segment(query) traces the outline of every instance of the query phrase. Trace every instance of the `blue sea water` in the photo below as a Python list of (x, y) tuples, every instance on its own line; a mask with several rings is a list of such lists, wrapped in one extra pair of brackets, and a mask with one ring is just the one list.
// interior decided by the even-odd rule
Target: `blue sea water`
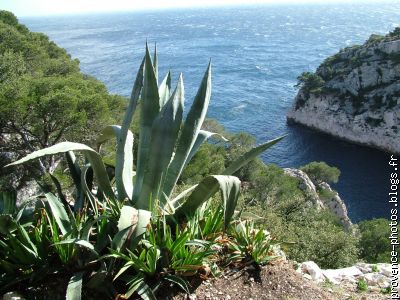
[(192, 100), (210, 58), (213, 65), (213, 92), (208, 117), (216, 119), (232, 132), (245, 131), (257, 136), (258, 143), (288, 133), (288, 137), (268, 151), (262, 156), (265, 162), (278, 164), (283, 167), (297, 167), (312, 161), (324, 161), (339, 168), (342, 172), (339, 183), (334, 185), (346, 203), (352, 220), (356, 221), (389, 215), (388, 193), (389, 189), (389, 154), (344, 142), (299, 126), (287, 126), (285, 115), (293, 101), (296, 91), (296, 77), (304, 71), (313, 71), (325, 58), (350, 45), (363, 43), (372, 33), (385, 34), (400, 24), (400, 2), (391, 4), (347, 5), (284, 5), (152, 11), (90, 15), (35, 17), (21, 19), (31, 30), (45, 33), (58, 44), (68, 50), (72, 57), (80, 60), (82, 70), (105, 82), (110, 92), (128, 96), (139, 64), (144, 52), (144, 44), (147, 39), (149, 43), (157, 42), (160, 64), (160, 75), (172, 70), (175, 79), (183, 71), (184, 76), (187, 107)]

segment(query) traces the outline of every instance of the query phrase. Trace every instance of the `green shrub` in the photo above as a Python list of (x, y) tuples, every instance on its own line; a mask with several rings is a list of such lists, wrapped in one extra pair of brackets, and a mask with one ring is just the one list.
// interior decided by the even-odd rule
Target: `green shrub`
[(336, 192), (333, 191), (328, 189), (323, 188), (319, 188), (317, 189), (318, 195), (319, 197), (326, 200), (330, 200), (331, 199), (335, 196), (336, 196)]
[(329, 166), (324, 162), (312, 162), (308, 164), (301, 167), (299, 168), (303, 171), (309, 176), (311, 180), (317, 183), (325, 182), (328, 183), (334, 182), (333, 183), (339, 182), (338, 181), (340, 175), (340, 171), (338, 168)]
[(395, 38), (396, 38), (400, 37), (400, 27), (396, 27), (393, 31), (389, 33), (389, 36)]
[(365, 279), (359, 279), (357, 283), (357, 287), (358, 291), (359, 291), (363, 292), (368, 290), (368, 285)]
[(287, 234), (278, 237), (284, 241), (295, 242), (287, 250), (288, 256), (297, 261), (304, 261), (313, 260), (323, 268), (339, 268), (349, 266), (358, 261), (358, 240), (353, 234), (345, 231), (338, 223), (335, 217), (329, 211), (323, 212), (314, 209), (304, 210), (303, 214), (298, 214), (291, 222), (287, 224)]
[(303, 72), (297, 79), (298, 81), (296, 85), (296, 87), (301, 87), (308, 96), (311, 93), (318, 94), (316, 95), (321, 94), (325, 85), (325, 82), (323, 78), (316, 74), (311, 72)]
[[(12, 13), (0, 10), (0, 141), (1, 152), (7, 152), (14, 157), (22, 157), (27, 153), (47, 147), (66, 139), (87, 143), (95, 138), (104, 124), (113, 123), (121, 118), (127, 101), (122, 97), (109, 94), (104, 84), (97, 80), (80, 72), (78, 60), (73, 60), (67, 52), (52, 42), (44, 34), (31, 32), (24, 26), (18, 23), (17, 19)], [(24, 173), (35, 169), (35, 177), (43, 176), (47, 172), (53, 172), (60, 161), (59, 157), (47, 156), (15, 171), (22, 175), (7, 179), (8, 172), (4, 171), (3, 167), (7, 161), (0, 165), (0, 190), (15, 188), (24, 184)]]
[(380, 218), (381, 219), (376, 219), (359, 222), (358, 226), (360, 231), (360, 239), (359, 243), (360, 253), (360, 257), (364, 260), (369, 263), (390, 263), (390, 250), (391, 252), (390, 242), (388, 238), (390, 235), (390, 221), (386, 219)]

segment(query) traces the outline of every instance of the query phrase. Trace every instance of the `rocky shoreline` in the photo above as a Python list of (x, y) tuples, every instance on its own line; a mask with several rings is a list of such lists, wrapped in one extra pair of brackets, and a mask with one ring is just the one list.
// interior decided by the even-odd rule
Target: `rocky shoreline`
[(375, 148), (391, 153), (400, 154), (400, 27), (385, 36), (372, 35), (362, 46), (355, 46), (344, 49), (335, 55), (326, 59), (318, 68), (315, 73), (306, 72), (299, 76), (299, 83), (300, 89), (290, 110), (287, 114), (288, 123), (297, 123), (350, 142)]

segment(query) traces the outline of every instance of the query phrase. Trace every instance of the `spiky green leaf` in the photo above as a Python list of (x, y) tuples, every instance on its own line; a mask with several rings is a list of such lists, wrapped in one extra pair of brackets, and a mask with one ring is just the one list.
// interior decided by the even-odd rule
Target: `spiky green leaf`
[(45, 195), (51, 211), (51, 214), (54, 218), (63, 235), (64, 235), (71, 230), (71, 222), (69, 217), (63, 205), (59, 199), (51, 193), (46, 193)]
[[(117, 146), (116, 161), (115, 172), (115, 176), (116, 186), (118, 194), (118, 199), (122, 200), (126, 197), (131, 199), (133, 191), (133, 184), (132, 179), (134, 174), (133, 169), (133, 136), (132, 132), (128, 129), (124, 142), (124, 146), (123, 151), (118, 151), (118, 144)], [(97, 140), (97, 144), (100, 145), (105, 142), (115, 137), (118, 143), (120, 140), (122, 144), (121, 138), (122, 132), (122, 127), (117, 125), (110, 125), (105, 127)]]
[(144, 82), (142, 93), (142, 99), (140, 124), (138, 152), (135, 188), (133, 194), (133, 201), (136, 202), (140, 194), (146, 167), (148, 162), (151, 139), (151, 134), (153, 123), (160, 111), (160, 106), (157, 82), (148, 47), (146, 47)]
[(181, 124), (183, 112), (184, 92), (182, 74), (179, 78), (177, 86), (173, 94), (163, 108), (153, 123), (151, 135), (150, 152), (145, 172), (141, 191), (136, 206), (141, 209), (151, 209), (150, 202), (160, 198), (160, 188), (161, 182), (169, 164), (173, 153)]
[(197, 208), (214, 195), (220, 189), (223, 202), (224, 216), (224, 224), (226, 229), (235, 211), (240, 190), (240, 181), (237, 177), (222, 175), (212, 175), (204, 178), (196, 187), (188, 198), (176, 211), (176, 216), (193, 214)]
[(111, 187), (107, 172), (103, 163), (100, 155), (96, 151), (89, 147), (83, 144), (70, 142), (62, 142), (47, 148), (39, 150), (29, 154), (23, 158), (17, 161), (7, 165), (8, 166), (21, 164), (29, 161), (35, 159), (48, 155), (52, 155), (60, 153), (64, 153), (70, 151), (82, 151), (88, 159), (93, 169), (99, 186), (104, 193), (109, 197), (114, 197), (114, 193)]
[(160, 105), (161, 108), (166, 104), (170, 97), (171, 89), (171, 72), (169, 71), (161, 83), (159, 87)]
[(222, 173), (224, 175), (231, 175), (233, 174), (256, 157), (269, 148), (284, 138), (286, 136), (282, 136), (273, 140), (268, 141), (252, 149), (244, 154), (236, 160), (231, 163)]
[(70, 279), (68, 285), (66, 295), (66, 300), (80, 300), (82, 295), (82, 285), (84, 272), (78, 272), (73, 275)]
[(201, 127), (206, 115), (211, 95), (211, 62), (206, 71), (187, 117), (183, 126), (175, 155), (168, 168), (165, 181), (163, 188), (163, 192), (169, 197), (178, 179), (181, 174), (186, 162), (195, 143)]
[(224, 142), (228, 141), (226, 138), (221, 135), (217, 133), (211, 132), (204, 130), (200, 130), (197, 137), (195, 142), (193, 146), (185, 163), (185, 166), (190, 162), (193, 157), (197, 152), (202, 144), (210, 138), (214, 136), (219, 136)]

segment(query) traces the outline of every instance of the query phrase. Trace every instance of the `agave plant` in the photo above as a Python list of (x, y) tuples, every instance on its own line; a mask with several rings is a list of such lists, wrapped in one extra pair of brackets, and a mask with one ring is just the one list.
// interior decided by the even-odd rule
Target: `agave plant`
[[(139, 68), (122, 125), (112, 125), (105, 127), (98, 139), (96, 150), (86, 145), (66, 141), (32, 153), (10, 165), (20, 164), (47, 155), (65, 153), (70, 172), (76, 187), (74, 210), (79, 211), (85, 207), (89, 207), (95, 212), (107, 206), (119, 219), (118, 226), (119, 231), (113, 238), (112, 245), (115, 250), (120, 251), (128, 240), (136, 240), (145, 233), (151, 217), (161, 210), (163, 215), (169, 215), (176, 219), (192, 214), (204, 203), (219, 191), (221, 192), (224, 230), (227, 228), (235, 210), (240, 189), (240, 180), (232, 175), (243, 166), (284, 137), (274, 139), (254, 148), (229, 165), (220, 175), (211, 175), (176, 196), (174, 190), (182, 171), (205, 141), (216, 134), (201, 129), (205, 119), (211, 95), (211, 63), (209, 63), (191, 107), (184, 121), (184, 87), (182, 74), (180, 75), (176, 87), (172, 89), (170, 71), (158, 85), (158, 60), (156, 50), (152, 59), (146, 44), (146, 53)], [(102, 143), (114, 138), (116, 139), (115, 165), (113, 175), (109, 173), (99, 153)], [(137, 163), (134, 169), (133, 142), (133, 133), (129, 130), (135, 111), (139, 106), (140, 112), (139, 140), (137, 154)], [(74, 152), (83, 152), (87, 163), (82, 166), (75, 157)], [(82, 273), (77, 273), (71, 280), (71, 290), (78, 282), (82, 283)], [(60, 200), (64, 197), (58, 184), (56, 184)], [(70, 240), (61, 243), (77, 243)], [(66, 224), (60, 221), (60, 228)], [(65, 221), (67, 216), (63, 214)]]
[[(158, 86), (158, 65), (157, 52), (155, 51), (153, 61), (146, 44), (146, 54), (138, 71), (122, 126), (112, 125), (105, 128), (97, 141), (98, 147), (107, 140), (116, 137), (115, 186), (113, 186), (99, 152), (83, 144), (68, 142), (62, 142), (53, 146), (32, 153), (10, 165), (21, 164), (33, 159), (62, 152), (67, 153), (70, 171), (79, 190), (77, 201), (82, 195), (90, 200), (96, 196), (129, 201), (129, 206), (136, 208), (142, 230), (148, 222), (156, 203), (164, 207), (166, 212), (180, 216), (193, 211), (220, 190), (223, 201), (225, 225), (227, 225), (234, 212), (240, 187), (239, 179), (231, 175), (259, 154), (279, 141), (282, 137), (267, 142), (253, 149), (235, 161), (223, 171), (222, 175), (210, 175), (198, 184), (191, 187), (172, 199), (174, 188), (184, 168), (195, 154), (202, 143), (216, 133), (201, 130), (207, 111), (211, 94), (211, 63), (209, 64), (185, 121), (183, 123), (184, 95), (183, 78), (180, 74), (176, 87), (172, 91), (170, 71)], [(141, 112), (136, 171), (133, 170), (133, 135), (129, 128), (135, 111), (140, 101)], [(85, 178), (88, 167), (92, 169), (98, 185), (97, 195), (90, 189)], [(85, 167), (79, 166), (71, 151), (82, 151), (90, 164)], [(136, 210), (126, 210), (135, 213)]]

